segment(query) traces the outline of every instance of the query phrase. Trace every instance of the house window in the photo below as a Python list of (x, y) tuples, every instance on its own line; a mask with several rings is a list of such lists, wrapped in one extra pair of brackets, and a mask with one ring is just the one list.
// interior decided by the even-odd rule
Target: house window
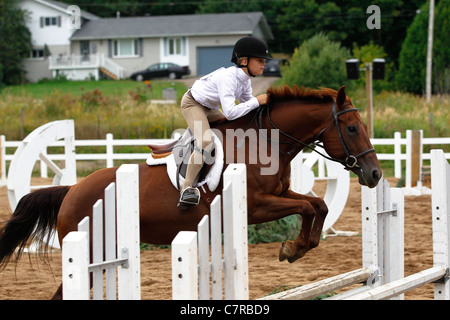
[(114, 49), (113, 54), (114, 57), (134, 57), (139, 56), (139, 43), (138, 39), (121, 39), (119, 40), (115, 40), (113, 41), (113, 45)]
[(54, 26), (61, 27), (61, 16), (56, 16), (54, 17), (40, 17), (40, 27), (42, 28), (46, 27), (50, 27)]
[(44, 48), (40, 49), (32, 49), (30, 52), (30, 59), (44, 59), (45, 57), (45, 52)]
[(57, 17), (45, 17), (45, 26), (56, 26), (57, 24)]
[(172, 56), (176, 55), (180, 56), (186, 56), (186, 40), (185, 36), (180, 38), (165, 38), (164, 41), (164, 46), (165, 56)]

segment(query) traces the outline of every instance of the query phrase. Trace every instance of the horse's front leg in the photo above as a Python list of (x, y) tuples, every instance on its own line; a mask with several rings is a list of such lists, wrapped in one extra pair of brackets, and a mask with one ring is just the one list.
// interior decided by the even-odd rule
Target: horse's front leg
[[(320, 199), (297, 194), (289, 191), (281, 197), (269, 194), (263, 194), (259, 196), (255, 204), (254, 210), (249, 211), (249, 224), (262, 223), (280, 219), (293, 214), (300, 214), (302, 217), (302, 229), (298, 237), (293, 241), (287, 241), (282, 244), (279, 257), (280, 261), (287, 259), (289, 262), (293, 262), (304, 255), (308, 251), (312, 248), (312, 244), (320, 242), (320, 230), (318, 234), (318, 239), (316, 242), (317, 227), (315, 222), (313, 228), (313, 221), (325, 219), (327, 208), (324, 202)], [(311, 234), (315, 237), (311, 243)]]
[(313, 216), (308, 214), (300, 213), (302, 217), (302, 227), (299, 236), (293, 241), (288, 240), (282, 243), (282, 247), (280, 249), (279, 257), (280, 261), (287, 259), (291, 263), (302, 257), (310, 250), (318, 246), (320, 242), (321, 233), (326, 216), (328, 212), (328, 208), (323, 200), (319, 198), (299, 194), (289, 190), (283, 194), (283, 197), (305, 201), (309, 202), (315, 210), (315, 215)]

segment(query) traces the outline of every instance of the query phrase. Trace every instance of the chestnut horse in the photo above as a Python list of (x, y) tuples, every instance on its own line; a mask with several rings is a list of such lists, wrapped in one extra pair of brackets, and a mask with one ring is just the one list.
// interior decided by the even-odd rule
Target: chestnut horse
[[(301, 231), (296, 239), (283, 242), (279, 252), (279, 259), (294, 262), (319, 244), (322, 228), (328, 210), (324, 201), (319, 198), (298, 194), (290, 190), (290, 161), (305, 147), (319, 140), (331, 159), (339, 162), (358, 176), (360, 184), (375, 188), (381, 176), (381, 168), (367, 134), (365, 126), (343, 87), (337, 92), (331, 89), (314, 90), (284, 87), (268, 89), (269, 103), (234, 121), (220, 121), (211, 126), (222, 133), (225, 158), (238, 160), (238, 152), (245, 152), (245, 161), (247, 165), (248, 224), (258, 224), (279, 219), (294, 214), (302, 215)], [(13, 255), (15, 248), (20, 247), (16, 259), (31, 240), (41, 239), (56, 227), (60, 243), (69, 232), (77, 229), (77, 224), (86, 216), (92, 215), (92, 207), (97, 199), (103, 198), (104, 190), (115, 178), (117, 168), (109, 168), (96, 171), (74, 186), (58, 186), (42, 189), (29, 193), (20, 200), (11, 218), (0, 231), (0, 266), (4, 266)], [(180, 211), (177, 207), (179, 193), (168, 178), (165, 165), (151, 166), (139, 164), (140, 195), (140, 234), (142, 242), (156, 244), (169, 244), (180, 230), (196, 230), (198, 223), (205, 214), (210, 214), (206, 201), (186, 211)], [(258, 135), (256, 144), (245, 138), (243, 147), (225, 148), (227, 139), (237, 139), (229, 133), (239, 129), (261, 131), (266, 128), (265, 135)], [(249, 162), (250, 155), (255, 155), (264, 144), (268, 154), (277, 153), (271, 165), (259, 160)], [(262, 170), (272, 165), (278, 170), (270, 174), (261, 174)], [(62, 298), (62, 286), (59, 287), (53, 298)], [(223, 187), (219, 184), (216, 193), (220, 192)], [(278, 148), (270, 148), (275, 143)]]

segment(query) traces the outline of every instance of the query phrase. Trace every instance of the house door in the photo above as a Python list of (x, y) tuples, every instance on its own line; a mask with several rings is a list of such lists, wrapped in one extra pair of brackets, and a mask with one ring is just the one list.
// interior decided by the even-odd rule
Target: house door
[(204, 47), (198, 48), (197, 55), (197, 75), (205, 75), (221, 67), (228, 67), (234, 65), (230, 62), (233, 50), (233, 46), (229, 46), (225, 47)]
[(90, 45), (89, 41), (83, 40), (85, 41), (80, 41), (80, 53), (82, 57), (82, 61), (89, 61), (90, 49)]

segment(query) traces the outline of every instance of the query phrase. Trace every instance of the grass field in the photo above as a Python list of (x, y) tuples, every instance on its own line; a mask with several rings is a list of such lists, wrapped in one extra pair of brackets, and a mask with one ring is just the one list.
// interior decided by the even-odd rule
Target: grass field
[[(116, 81), (110, 80), (100, 81), (50, 81), (20, 86), (9, 86), (0, 91), (0, 133), (6, 136), (7, 140), (21, 140), (34, 129), (48, 122), (63, 119), (75, 119), (76, 139), (103, 139), (107, 133), (113, 133), (115, 138), (168, 138), (175, 129), (184, 128), (186, 125), (179, 108), (179, 101), (188, 88), (180, 81), (153, 81), (146, 83), (127, 80)], [(450, 137), (450, 96), (433, 96), (431, 103), (427, 104), (425, 98), (407, 93), (382, 91), (378, 93), (374, 91), (374, 132), (376, 138), (393, 138), (394, 132), (399, 131), (404, 136), (407, 129), (423, 129), (425, 137)], [(366, 104), (365, 87), (346, 90), (355, 107), (359, 108), (362, 118), (366, 120)], [(178, 102), (174, 105), (151, 104), (152, 99), (161, 99), (163, 88), (176, 88)], [(393, 152), (393, 146), (377, 146), (377, 152)], [(388, 171), (392, 171), (391, 164), (387, 163), (385, 167)], [(449, 146), (443, 146), (445, 152), (450, 152)], [(125, 150), (122, 152), (132, 152), (132, 150)]]
[(0, 93), (0, 134), (5, 134), (8, 140), (21, 140), (34, 129), (47, 122), (63, 119), (75, 119), (76, 138), (81, 139), (89, 139), (104, 138), (106, 133), (113, 132), (116, 138), (160, 138), (169, 136), (174, 129), (184, 127), (185, 123), (177, 104), (160, 105), (152, 104), (150, 100), (162, 98), (162, 91), (166, 88), (174, 88), (177, 92), (178, 102), (187, 89), (183, 82), (153, 81), (147, 83), (127, 80), (119, 81), (64, 81), (60, 82), (52, 81), (21, 86), (12, 86), (4, 88)]
[[(100, 81), (45, 81), (37, 83), (26, 84), (22, 86), (9, 86), (3, 89), (0, 93), (2, 97), (9, 95), (18, 96), (24, 96), (31, 97), (35, 99), (43, 99), (57, 92), (70, 95), (75, 98), (79, 98), (89, 92), (97, 90), (101, 91), (102, 95), (108, 97), (123, 98), (130, 94), (130, 91), (142, 90), (142, 88), (148, 89), (147, 84), (129, 80), (122, 80), (118, 81), (110, 80), (102, 80)], [(181, 82), (158, 81), (150, 81), (149, 85), (151, 85), (152, 91), (148, 90), (147, 94), (149, 98), (156, 97), (161, 97), (162, 88), (174, 87), (180, 90), (180, 93), (185, 90), (185, 86)]]

